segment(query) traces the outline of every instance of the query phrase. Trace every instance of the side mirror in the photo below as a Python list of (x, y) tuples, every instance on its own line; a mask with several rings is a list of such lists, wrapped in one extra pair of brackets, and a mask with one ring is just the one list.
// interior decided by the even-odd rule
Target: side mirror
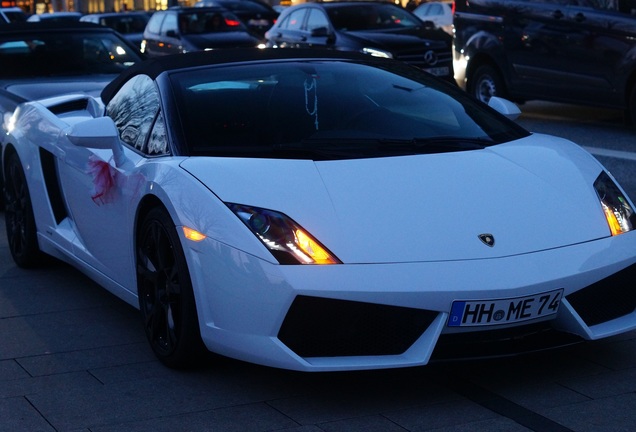
[(313, 29), (311, 32), (311, 36), (314, 37), (329, 37), (330, 33), (328, 27), (320, 27)]
[(489, 101), (488, 105), (500, 113), (512, 120), (517, 119), (521, 113), (520, 109), (513, 103), (505, 99), (498, 97), (492, 96)]
[(74, 145), (82, 147), (100, 149), (112, 149), (115, 163), (118, 167), (123, 165), (127, 160), (123, 152), (123, 148), (119, 138), (119, 132), (113, 120), (108, 115), (87, 120), (72, 126), (66, 131), (66, 137)]
[(174, 38), (178, 38), (180, 37), (179, 33), (175, 30), (169, 30), (166, 32), (166, 36), (169, 37)]

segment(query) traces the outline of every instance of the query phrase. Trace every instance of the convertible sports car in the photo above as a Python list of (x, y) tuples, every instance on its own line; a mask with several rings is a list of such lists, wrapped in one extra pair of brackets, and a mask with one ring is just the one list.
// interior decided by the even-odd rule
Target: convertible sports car
[(158, 358), (169, 367), (186, 367), (213, 353), (269, 366), (306, 371), (328, 371), (415, 366), (446, 358), (509, 354), (616, 335), (636, 328), (636, 219), (634, 204), (596, 159), (571, 141), (528, 132), (500, 112), (514, 115), (516, 106), (495, 97), (499, 112), (445, 82), (404, 63), (352, 53), (312, 50), (244, 50), (193, 53), (150, 60), (131, 67), (103, 89), (100, 99), (85, 95), (55, 97), (21, 104), (9, 120), (3, 154), (7, 205), (5, 218), (12, 257), (20, 267), (36, 266), (43, 252), (70, 263), (139, 310), (149, 342)]

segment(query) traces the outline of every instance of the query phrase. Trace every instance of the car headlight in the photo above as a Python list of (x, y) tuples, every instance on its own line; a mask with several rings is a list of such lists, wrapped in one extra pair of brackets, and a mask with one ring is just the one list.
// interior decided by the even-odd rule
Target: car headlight
[(366, 47), (361, 49), (362, 53), (370, 55), (376, 57), (389, 58), (393, 58), (393, 56), (390, 52), (374, 48), (370, 48)]
[(636, 216), (627, 199), (615, 183), (606, 172), (602, 172), (594, 183), (594, 187), (598, 196), (612, 235), (613, 236), (618, 235), (633, 230), (636, 225)]
[(330, 252), (303, 228), (286, 215), (275, 211), (238, 204), (226, 203), (229, 207), (261, 241), (281, 264), (338, 264), (342, 262)]

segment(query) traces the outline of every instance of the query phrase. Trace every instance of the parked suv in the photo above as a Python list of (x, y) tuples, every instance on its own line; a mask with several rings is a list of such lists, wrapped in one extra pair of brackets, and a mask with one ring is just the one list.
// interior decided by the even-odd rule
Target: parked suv
[(451, 51), (452, 37), (431, 23), (425, 23), (405, 9), (388, 2), (358, 1), (331, 1), (327, 2), (302, 3), (285, 8), (272, 28), (265, 33), (268, 47), (279, 48), (328, 48), (338, 50), (358, 51), (375, 56), (395, 58), (423, 69), (434, 75), (449, 81), (453, 81)]
[(456, 0), (454, 22), (455, 29), (453, 59), (456, 82), (482, 101), (487, 101), (495, 94), (518, 102), (533, 99), (582, 104), (624, 109), (629, 122), (636, 125), (636, 0)]

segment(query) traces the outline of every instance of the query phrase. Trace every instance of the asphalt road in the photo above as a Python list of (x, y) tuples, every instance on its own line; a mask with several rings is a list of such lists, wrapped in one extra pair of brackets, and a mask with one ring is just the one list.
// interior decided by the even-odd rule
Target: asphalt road
[[(627, 432), (636, 431), (636, 332), (558, 350), (507, 359), (435, 364), (419, 368), (358, 372), (308, 374), (267, 368), (220, 358), (201, 369), (188, 372), (171, 371), (157, 363), (146, 343), (136, 310), (117, 299), (73, 269), (63, 264), (51, 264), (32, 272), (17, 268), (10, 259), (4, 229), (0, 229), (0, 431), (134, 431), (218, 431), (357, 432), (452, 431)], [(628, 183), (631, 196), (636, 196), (634, 161), (622, 157), (634, 152), (633, 132), (623, 126), (610, 111), (610, 120), (598, 116), (592, 122), (589, 114), (564, 114), (564, 107), (527, 104), (520, 122), (533, 131), (552, 133), (576, 140), (583, 146), (621, 152), (596, 156), (609, 163), (619, 181)], [(0, 213), (0, 225), (4, 226), (4, 214)]]

